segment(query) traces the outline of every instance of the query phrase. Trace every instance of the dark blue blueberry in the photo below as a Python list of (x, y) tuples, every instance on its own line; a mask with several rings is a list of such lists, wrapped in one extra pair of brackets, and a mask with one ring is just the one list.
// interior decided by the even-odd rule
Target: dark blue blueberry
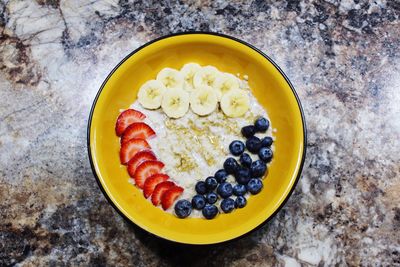
[(213, 219), (218, 213), (218, 208), (214, 205), (207, 204), (203, 209), (202, 212), (203, 216), (207, 219)]
[(255, 122), (255, 127), (258, 132), (265, 132), (269, 127), (269, 122), (266, 118), (262, 117), (258, 118)]
[(250, 170), (247, 168), (243, 167), (239, 167), (236, 171), (235, 174), (235, 178), (237, 182), (237, 183), (242, 184), (247, 184), (251, 177), (250, 174)]
[(226, 181), (228, 174), (224, 169), (221, 169), (217, 171), (214, 176), (218, 183), (222, 183)]
[(235, 159), (231, 157), (230, 157), (226, 159), (223, 165), (224, 168), (228, 174), (234, 174), (239, 165)]
[(254, 194), (258, 194), (261, 190), (263, 186), (262, 182), (261, 180), (256, 178), (252, 178), (248, 183), (247, 185), (247, 189), (250, 193), (254, 195)]
[(252, 159), (249, 154), (245, 153), (243, 153), (240, 157), (239, 162), (240, 160), (241, 165), (242, 165), (249, 168), (252, 162)]
[(206, 195), (206, 199), (209, 204), (213, 204), (217, 201), (218, 197), (218, 196), (215, 192), (211, 192)]
[(236, 184), (233, 188), (233, 194), (237, 196), (243, 196), (247, 191), (246, 186), (243, 184)]
[(233, 189), (231, 184), (226, 182), (221, 184), (220, 184), (217, 189), (217, 193), (223, 198), (227, 198), (231, 196), (233, 192)]
[(229, 149), (232, 155), (237, 156), (238, 156), (244, 152), (245, 146), (243, 142), (238, 140), (235, 140), (231, 142), (229, 146)]
[(271, 149), (267, 147), (262, 147), (264, 148), (261, 148), (258, 154), (260, 159), (265, 162), (267, 163), (271, 161), (273, 154), (272, 150)]
[(241, 132), (244, 137), (248, 138), (254, 135), (256, 131), (256, 130), (255, 126), (251, 125), (247, 126), (246, 126), (241, 129)]
[(266, 136), (268, 137), (264, 137), (261, 141), (261, 146), (264, 147), (270, 147), (272, 145), (273, 141), (272, 137)]
[(258, 137), (254, 136), (249, 138), (246, 140), (246, 147), (248, 150), (249, 151), (253, 153), (258, 153), (261, 147), (261, 141)]
[(246, 198), (242, 196), (238, 196), (235, 200), (235, 208), (242, 208), (246, 206), (247, 202)]
[(218, 183), (217, 181), (214, 177), (210, 176), (211, 177), (206, 178), (205, 183), (206, 183), (206, 187), (209, 192), (212, 191), (217, 187)]
[(202, 195), (195, 195), (192, 199), (192, 203), (191, 201), (192, 206), (194, 209), (201, 210), (206, 204), (206, 200), (204, 196)]
[(220, 206), (223, 212), (225, 213), (229, 213), (233, 211), (235, 207), (235, 201), (231, 198), (227, 198), (223, 200), (222, 199)]
[(192, 208), (191, 203), (187, 200), (179, 200), (175, 205), (174, 207), (175, 213), (179, 218), (185, 218), (189, 216), (192, 210)]
[(207, 191), (206, 183), (204, 181), (200, 181), (196, 183), (195, 188), (196, 192), (199, 194), (205, 194)]
[(253, 161), (250, 167), (250, 173), (252, 177), (261, 177), (265, 175), (266, 171), (267, 168), (265, 163), (264, 162), (260, 160)]

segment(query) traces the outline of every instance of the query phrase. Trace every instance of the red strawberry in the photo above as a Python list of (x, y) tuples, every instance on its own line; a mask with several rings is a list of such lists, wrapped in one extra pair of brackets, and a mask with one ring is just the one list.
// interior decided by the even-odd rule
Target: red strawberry
[(172, 206), (176, 199), (181, 195), (184, 190), (182, 187), (176, 186), (174, 186), (169, 189), (162, 195), (161, 200), (162, 208), (165, 210)]
[(158, 173), (151, 176), (146, 179), (143, 187), (143, 191), (145, 198), (148, 198), (153, 192), (156, 186), (160, 183), (165, 181), (169, 179), (169, 176), (165, 174)]
[(151, 199), (153, 205), (157, 206), (161, 203), (161, 199), (164, 193), (169, 189), (175, 186), (175, 183), (174, 183), (170, 181), (165, 181), (160, 183), (155, 187), (155, 188), (152, 194)]
[(128, 141), (133, 138), (147, 139), (150, 138), (154, 137), (156, 135), (152, 128), (145, 123), (141, 122), (134, 122), (127, 128), (126, 129), (123, 134), (121, 140), (121, 144), (122, 144)]
[(121, 136), (129, 125), (135, 122), (139, 122), (144, 120), (146, 117), (144, 114), (139, 111), (132, 109), (127, 109), (121, 113), (117, 119), (117, 120), (115, 128), (117, 136)]
[(133, 178), (136, 170), (137, 166), (144, 161), (151, 160), (156, 160), (156, 156), (154, 154), (151, 150), (144, 150), (137, 152), (133, 157), (128, 163), (128, 167), (127, 167), (129, 175)]
[(163, 167), (164, 167), (164, 163), (154, 160), (148, 160), (150, 161), (145, 161), (139, 164), (137, 168), (133, 177), (135, 181), (135, 183), (139, 188), (143, 188), (144, 183), (146, 179), (155, 174), (160, 172)]
[(145, 149), (149, 149), (151, 148), (147, 141), (143, 139), (138, 139), (134, 138), (123, 144), (122, 144), (120, 152), (120, 159), (122, 164), (127, 164), (129, 160), (131, 160), (134, 155), (138, 152)]

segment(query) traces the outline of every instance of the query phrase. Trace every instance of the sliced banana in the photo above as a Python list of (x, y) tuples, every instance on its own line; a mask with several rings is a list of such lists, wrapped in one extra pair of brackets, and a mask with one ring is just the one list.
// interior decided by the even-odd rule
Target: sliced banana
[(250, 106), (250, 102), (249, 97), (246, 91), (238, 89), (234, 89), (236, 90), (231, 90), (222, 96), (221, 103), (221, 108), (224, 113), (229, 117), (238, 117), (242, 116), (246, 113)]
[(221, 100), (222, 95), (223, 95), (232, 90), (235, 90), (240, 88), (240, 86), (238, 78), (233, 75), (229, 73), (221, 73), (216, 79), (214, 84), (214, 88), (220, 92), (220, 96), (219, 100)]
[(175, 118), (179, 118), (185, 115), (188, 110), (189, 106), (189, 93), (183, 90), (183, 89), (172, 88), (165, 91), (161, 104), (161, 107), (168, 117)]
[(216, 91), (211, 87), (209, 86), (201, 86), (196, 88), (196, 90), (191, 93), (190, 98), (190, 106), (193, 112), (201, 116), (207, 115), (211, 113), (216, 109), (218, 102)]
[(222, 95), (221, 91), (213, 88), (215, 93), (216, 93), (217, 97), (217, 101), (220, 102), (222, 97)]
[(216, 68), (212, 66), (205, 66), (198, 70), (195, 74), (193, 78), (193, 84), (195, 88), (205, 85), (213, 87), (216, 79), (219, 75), (220, 73), (217, 68)]
[(182, 73), (175, 69), (169, 68), (163, 68), (157, 75), (156, 80), (162, 82), (167, 89), (175, 88), (182, 89), (184, 84), (184, 79)]
[(187, 63), (180, 70), (183, 76), (184, 80), (184, 89), (190, 92), (194, 90), (193, 79), (194, 75), (201, 67), (199, 64), (195, 63)]
[(164, 92), (166, 91), (164, 84), (159, 81), (155, 80), (149, 80), (141, 86), (138, 92), (138, 100), (139, 102), (144, 108), (149, 109), (157, 109), (161, 106), (161, 102), (163, 97)]

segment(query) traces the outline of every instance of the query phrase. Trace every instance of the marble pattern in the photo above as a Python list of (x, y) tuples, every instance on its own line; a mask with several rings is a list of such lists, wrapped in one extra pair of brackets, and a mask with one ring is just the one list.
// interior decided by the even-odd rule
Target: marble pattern
[[(63, 266), (71, 265), (112, 266), (355, 266), (400, 266), (400, 90), (400, 2), (396, 0), (346, 0), (228, 1), (136, 1), (38, 0), (34, 1), (0, 0), (0, 265), (36, 266), (40, 265)], [(98, 89), (107, 74), (126, 54), (147, 41), (166, 34), (188, 30), (201, 30), (225, 33), (252, 43), (272, 57), (290, 77), (302, 101), (308, 125), (308, 150), (302, 177), (292, 197), (274, 219), (257, 231), (237, 241), (223, 245), (195, 247), (179, 245), (160, 240), (125, 222), (107, 203), (100, 191), (91, 172), (86, 149), (86, 125), (91, 104)]]

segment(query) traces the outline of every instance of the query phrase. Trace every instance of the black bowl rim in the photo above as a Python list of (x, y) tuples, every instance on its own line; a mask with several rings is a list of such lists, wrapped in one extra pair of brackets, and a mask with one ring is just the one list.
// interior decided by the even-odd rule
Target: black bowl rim
[[(268, 222), (282, 209), (292, 194), (301, 176), (305, 160), (307, 144), (307, 131), (305, 117), (304, 113), (298, 94), (289, 79), (280, 67), (266, 54), (254, 46), (240, 39), (224, 34), (215, 32), (195, 31), (189, 31), (187, 32), (182, 32), (169, 34), (152, 40), (146, 43), (134, 50), (122, 59), (113, 69), (108, 75), (102, 84), (96, 95), (91, 108), (88, 121), (87, 132), (87, 146), (89, 159), (92, 171), (96, 179), (96, 181), (103, 194), (111, 206), (127, 221), (154, 236), (170, 242), (179, 244), (201, 246), (222, 244), (235, 241), (244, 237), (250, 234), (264, 226)], [(257, 52), (270, 62), (280, 73), (285, 79), (292, 91), (292, 92), (296, 99), (301, 115), (303, 130), (303, 152), (301, 162), (296, 179), (289, 193), (279, 207), (263, 222), (251, 230), (241, 235), (234, 238), (218, 242), (203, 244), (199, 244), (185, 243), (159, 236), (137, 225), (121, 212), (105, 191), (96, 172), (94, 165), (90, 147), (90, 131), (93, 114), (98, 99), (105, 85), (114, 73), (125, 61), (136, 53), (149, 45), (161, 40), (176, 36), (185, 35), (190, 35), (193, 34), (205, 34), (217, 36), (233, 40), (242, 44), (243, 44)]]

